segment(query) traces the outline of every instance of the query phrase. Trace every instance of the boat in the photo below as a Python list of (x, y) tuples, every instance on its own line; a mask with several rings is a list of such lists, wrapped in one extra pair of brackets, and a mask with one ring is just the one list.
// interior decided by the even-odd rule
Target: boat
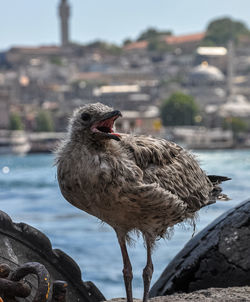
[(204, 149), (208, 150), (223, 149), (229, 149), (234, 148), (234, 140), (232, 131), (228, 130), (223, 130), (220, 128), (213, 128), (209, 129), (204, 127), (198, 127), (192, 126), (194, 127), (176, 127), (171, 131), (175, 141), (179, 141), (183, 146), (189, 149), (195, 149), (200, 150)]
[(7, 130), (0, 130), (0, 155), (7, 154), (12, 154), (25, 155), (30, 150), (31, 146), (27, 135), (25, 131), (17, 130), (13, 131)]
[(28, 136), (31, 146), (30, 153), (49, 153), (53, 151), (56, 147), (57, 146), (59, 141), (63, 139), (65, 139), (66, 134), (65, 133), (55, 132), (32, 132), (34, 133), (29, 133)]

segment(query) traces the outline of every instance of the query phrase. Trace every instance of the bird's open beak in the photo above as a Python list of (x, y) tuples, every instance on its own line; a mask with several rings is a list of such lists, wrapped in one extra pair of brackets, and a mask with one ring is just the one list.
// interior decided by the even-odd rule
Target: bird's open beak
[(110, 112), (106, 113), (102, 119), (103, 121), (106, 120), (110, 119), (114, 117), (115, 117), (116, 120), (118, 117), (122, 117), (122, 115), (120, 111), (118, 110), (117, 110)]
[(117, 110), (111, 112), (109, 112), (104, 115), (101, 120), (97, 122), (92, 125), (91, 130), (95, 133), (99, 133), (109, 138), (114, 139), (118, 141), (120, 140), (120, 136), (119, 134), (114, 132), (113, 128), (115, 120), (119, 117), (122, 116), (121, 112)]

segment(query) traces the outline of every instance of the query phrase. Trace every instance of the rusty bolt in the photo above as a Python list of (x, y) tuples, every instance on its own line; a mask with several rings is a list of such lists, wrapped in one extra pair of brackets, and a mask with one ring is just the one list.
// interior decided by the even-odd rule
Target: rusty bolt
[(64, 281), (62, 281), (56, 280), (58, 281), (54, 281), (53, 285), (53, 289), (52, 302), (66, 302), (66, 297), (68, 284)]
[(31, 291), (31, 290), (30, 286), (26, 283), (22, 282), (13, 282), (13, 281), (1, 278), (0, 279), (0, 289), (2, 294), (7, 297), (15, 297), (15, 296), (24, 298), (30, 295)]
[(0, 278), (7, 278), (9, 275), (10, 271), (10, 267), (6, 264), (0, 264)]

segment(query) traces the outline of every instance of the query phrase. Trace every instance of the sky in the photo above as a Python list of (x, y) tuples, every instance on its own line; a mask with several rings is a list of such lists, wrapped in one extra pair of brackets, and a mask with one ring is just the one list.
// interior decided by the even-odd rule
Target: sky
[[(205, 30), (209, 22), (214, 19), (227, 16), (237, 20), (241, 20), (250, 28), (250, 0), (244, 0), (170, 0), (78, 0), (67, 0), (71, 4), (72, 10), (70, 24), (70, 34), (72, 42), (87, 43), (99, 39), (120, 44), (127, 38), (135, 39), (141, 32), (149, 27), (153, 27), (162, 30), (172, 30), (175, 35), (201, 32)], [(59, 26), (57, 14), (58, 0), (0, 0), (0, 50), (8, 49), (12, 46), (58, 45), (60, 41), (59, 36)]]

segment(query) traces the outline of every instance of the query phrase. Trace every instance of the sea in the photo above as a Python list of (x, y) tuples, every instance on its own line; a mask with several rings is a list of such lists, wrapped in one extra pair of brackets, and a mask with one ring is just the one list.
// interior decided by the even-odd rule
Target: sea
[[(83, 281), (93, 281), (107, 299), (115, 297), (125, 297), (122, 272), (122, 259), (118, 243), (114, 232), (111, 227), (102, 223), (95, 218), (77, 209), (64, 200), (59, 190), (54, 163), (54, 158), (52, 154), (32, 154), (21, 157), (12, 155), (0, 156), (0, 209), (10, 215), (13, 221), (27, 223), (45, 233), (51, 241), (53, 248), (59, 248), (72, 257), (81, 268)], [(197, 225), (196, 234), (223, 213), (250, 197), (250, 150), (221, 150), (219, 151), (200, 151), (195, 153), (203, 169), (209, 174), (225, 175), (233, 179), (223, 184), (223, 190), (230, 196), (231, 200), (227, 202), (220, 202), (200, 210)], [(161, 240), (157, 242), (157, 246), (153, 254), (154, 270), (152, 284), (159, 278), (164, 269), (171, 260), (185, 245), (192, 238), (193, 228), (181, 225), (176, 225), (174, 234), (170, 240)], [(142, 276), (142, 271), (146, 261), (146, 253), (141, 238), (135, 238), (135, 243), (129, 249), (130, 258), (132, 263), (134, 277), (133, 281), (134, 297), (141, 297), (143, 289)]]

